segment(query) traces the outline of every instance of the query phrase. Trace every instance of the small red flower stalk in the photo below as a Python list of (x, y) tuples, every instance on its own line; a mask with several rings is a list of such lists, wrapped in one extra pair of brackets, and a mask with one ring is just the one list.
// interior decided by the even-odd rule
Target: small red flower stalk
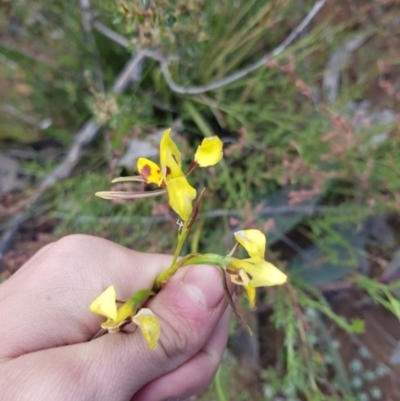
[[(196, 189), (191, 186), (187, 178), (190, 173), (198, 167), (208, 167), (217, 164), (223, 157), (222, 142), (217, 136), (205, 138), (195, 153), (194, 159), (185, 175), (182, 170), (181, 154), (177, 146), (170, 137), (170, 128), (164, 132), (160, 145), (160, 166), (148, 159), (140, 158), (137, 164), (139, 175), (130, 177), (120, 177), (111, 182), (134, 181), (157, 184), (160, 190), (137, 193), (114, 191), (96, 193), (97, 196), (107, 199), (131, 199), (145, 197), (167, 193), (170, 206), (179, 216), (183, 224), (178, 231), (177, 245), (170, 267), (160, 274), (156, 279), (151, 290), (145, 289), (138, 291), (118, 308), (115, 289), (112, 284), (90, 304), (90, 310), (107, 318), (105, 322), (101, 324), (102, 329), (99, 333), (114, 333), (122, 330), (127, 324), (134, 323), (139, 327), (150, 349), (155, 349), (160, 333), (160, 325), (157, 318), (150, 309), (142, 307), (149, 297), (154, 296), (173, 275), (181, 267), (199, 264), (206, 264), (213, 265), (221, 269), (222, 281), (226, 297), (240, 320), (251, 331), (246, 323), (237, 311), (227, 286), (225, 271), (229, 276), (232, 282), (245, 288), (250, 307), (254, 309), (255, 303), (256, 287), (280, 285), (286, 282), (287, 276), (272, 264), (264, 260), (266, 241), (265, 235), (258, 230), (242, 230), (235, 233), (236, 244), (232, 251), (226, 256), (215, 254), (189, 254), (179, 258), (183, 245), (199, 211), (204, 188), (196, 199), (197, 194)], [(246, 259), (239, 259), (232, 256), (238, 245), (242, 245), (250, 256)]]

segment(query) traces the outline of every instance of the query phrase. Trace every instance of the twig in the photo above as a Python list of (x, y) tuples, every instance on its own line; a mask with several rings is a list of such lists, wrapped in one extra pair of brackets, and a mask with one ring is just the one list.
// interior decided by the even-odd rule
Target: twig
[(81, 11), (82, 17), (82, 24), (85, 40), (88, 46), (89, 53), (94, 62), (93, 71), (94, 69), (95, 80), (98, 91), (104, 93), (104, 84), (103, 77), (100, 65), (100, 58), (98, 48), (97, 48), (95, 39), (92, 32), (92, 25), (93, 17), (90, 4), (90, 0), (78, 0), (79, 7)]
[(93, 28), (97, 30), (100, 33), (114, 42), (122, 46), (123, 47), (128, 47), (130, 44), (129, 40), (125, 38), (121, 35), (117, 33), (100, 22), (94, 22), (93, 24)]
[(161, 62), (161, 70), (170, 89), (179, 94), (200, 94), (223, 87), (236, 81), (248, 75), (264, 65), (269, 61), (277, 56), (285, 50), (300, 34), (309, 24), (314, 17), (328, 0), (318, 0), (305, 18), (280, 45), (270, 52), (254, 63), (220, 80), (212, 82), (206, 85), (200, 86), (185, 87), (178, 84), (171, 77), (168, 67), (168, 63), (165, 61)]
[[(248, 75), (264, 65), (269, 61), (277, 56), (285, 50), (304, 30), (319, 11), (323, 7), (327, 0), (317, 0), (313, 7), (303, 20), (280, 45), (271, 52), (265, 55), (260, 59), (254, 63), (238, 71), (219, 80), (210, 83), (206, 85), (185, 87), (178, 84), (174, 81), (170, 73), (168, 66), (172, 58), (166, 58), (156, 51), (143, 50), (148, 58), (154, 59), (160, 64), (161, 70), (167, 84), (172, 91), (179, 94), (200, 94), (217, 89), (232, 83)], [(127, 39), (100, 23), (96, 22), (93, 27), (110, 39), (124, 47), (128, 47), (130, 43)]]
[[(88, 145), (95, 138), (101, 127), (93, 121), (89, 121), (76, 133), (75, 139), (64, 160), (47, 176), (41, 181), (36, 189), (27, 202), (23, 211), (14, 216), (0, 239), (0, 263), (11, 244), (13, 239), (23, 222), (30, 218), (33, 208), (46, 190), (53, 186), (56, 182), (69, 176), (80, 159), (84, 146)], [(128, 62), (115, 81), (111, 91), (115, 94), (119, 94), (123, 92), (132, 80), (136, 80), (138, 75), (138, 68), (140, 71), (145, 56), (140, 51), (128, 61)]]
[(341, 73), (348, 62), (353, 52), (363, 45), (367, 39), (371, 36), (373, 30), (368, 30), (360, 33), (351, 39), (346, 41), (340, 48), (330, 55), (326, 69), (323, 75), (323, 84), (324, 96), (328, 105), (332, 105), (336, 100), (339, 93), (339, 89)]
[(38, 121), (33, 117), (17, 109), (13, 106), (9, 104), (5, 103), (2, 106), (2, 110), (26, 123), (34, 126), (42, 130), (47, 128), (52, 124), (52, 120), (49, 118), (44, 118), (43, 120), (39, 121)]

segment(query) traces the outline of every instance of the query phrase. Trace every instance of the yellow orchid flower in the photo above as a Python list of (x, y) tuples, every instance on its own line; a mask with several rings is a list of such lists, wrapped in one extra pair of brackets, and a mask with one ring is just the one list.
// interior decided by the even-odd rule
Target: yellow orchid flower
[(150, 349), (155, 349), (160, 333), (160, 325), (157, 318), (150, 309), (146, 308), (139, 309), (140, 307), (150, 295), (155, 293), (149, 290), (141, 290), (137, 292), (118, 309), (116, 301), (116, 291), (112, 284), (92, 302), (89, 308), (94, 313), (107, 317), (107, 320), (101, 324), (101, 327), (111, 333), (118, 332), (124, 326), (132, 322), (136, 324), (140, 329)]
[(192, 201), (196, 198), (197, 192), (188, 182), (187, 177), (196, 167), (207, 167), (217, 164), (223, 156), (223, 142), (216, 136), (204, 139), (195, 154), (194, 160), (185, 175), (182, 168), (181, 154), (177, 146), (170, 136), (171, 129), (167, 129), (164, 133), (160, 143), (160, 166), (148, 158), (138, 158), (137, 167), (140, 175), (128, 177), (119, 177), (113, 180), (112, 183), (131, 181), (139, 181), (158, 185), (162, 189), (153, 191), (132, 192), (116, 191), (97, 191), (95, 195), (105, 199), (133, 199), (154, 196), (168, 193), (170, 207), (186, 222), (189, 218), (193, 210)]
[(264, 234), (258, 230), (243, 230), (239, 231), (234, 234), (237, 242), (245, 248), (251, 258), (240, 259), (229, 256), (226, 257), (225, 262), (227, 267), (227, 271), (230, 275), (232, 282), (245, 287), (251, 308), (255, 306), (256, 287), (261, 287), (279, 285), (284, 284), (287, 280), (287, 276), (272, 264), (264, 260), (264, 256), (266, 244), (266, 239)]
[(192, 211), (192, 202), (196, 197), (196, 191), (188, 182), (185, 175), (182, 171), (181, 159), (181, 155), (176, 145), (170, 137), (170, 129), (165, 131), (160, 144), (160, 166), (148, 159), (144, 158), (139, 158), (137, 165), (139, 173), (146, 183), (154, 183), (161, 187), (166, 188), (169, 198), (169, 203), (171, 207), (181, 218), (184, 222), (188, 219)]
[(222, 159), (223, 155), (223, 150), (222, 152), (223, 145), (222, 141), (216, 136), (204, 138), (201, 144), (198, 148), (194, 156), (194, 160), (197, 165), (201, 167), (207, 167), (212, 166), (218, 163)]

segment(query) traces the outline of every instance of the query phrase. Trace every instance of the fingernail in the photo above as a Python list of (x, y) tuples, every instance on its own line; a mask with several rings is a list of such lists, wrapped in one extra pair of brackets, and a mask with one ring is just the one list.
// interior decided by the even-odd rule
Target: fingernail
[(200, 303), (207, 308), (211, 309), (216, 307), (224, 296), (223, 291), (221, 273), (217, 267), (205, 265), (197, 265), (186, 268), (188, 269), (182, 279), (182, 283), (185, 290), (191, 298)]

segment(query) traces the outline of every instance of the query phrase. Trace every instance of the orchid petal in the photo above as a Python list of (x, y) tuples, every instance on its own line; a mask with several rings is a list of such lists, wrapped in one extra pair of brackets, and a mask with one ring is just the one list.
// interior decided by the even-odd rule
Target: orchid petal
[(160, 324), (158, 319), (149, 308), (143, 308), (134, 316), (133, 316), (132, 320), (140, 329), (150, 349), (153, 350), (156, 348), (160, 334)]
[(238, 243), (244, 247), (248, 253), (252, 258), (259, 258), (264, 259), (265, 250), (266, 246), (266, 240), (265, 236), (261, 231), (254, 229), (247, 230), (241, 230), (234, 233), (234, 235)]
[(167, 189), (169, 197), (169, 203), (172, 209), (180, 216), (183, 221), (186, 221), (189, 217), (192, 211), (192, 202), (196, 197), (197, 191), (190, 185), (185, 176), (180, 177), (174, 178), (169, 179), (167, 185)]
[(280, 285), (284, 284), (287, 280), (287, 275), (285, 274), (274, 265), (262, 259), (257, 259), (251, 258), (242, 260), (241, 268), (247, 272), (251, 278), (250, 284), (254, 287), (260, 287)]
[(137, 168), (139, 173), (146, 183), (152, 183), (156, 184), (160, 187), (163, 180), (163, 176), (160, 168), (157, 164), (150, 160), (145, 158), (139, 158), (137, 162)]
[(250, 284), (249, 284), (245, 286), (247, 298), (248, 298), (249, 302), (250, 309), (254, 310), (255, 309), (256, 291), (254, 286)]
[(251, 278), (249, 276), (244, 270), (245, 269), (239, 269), (238, 271), (232, 274), (231, 275), (231, 281), (236, 284), (246, 286), (250, 283)]
[(181, 171), (181, 154), (177, 146), (171, 138), (170, 136), (171, 128), (165, 131), (160, 143), (160, 162), (162, 175), (165, 180), (179, 176), (184, 174)]
[(89, 308), (93, 312), (100, 315), (105, 316), (110, 319), (115, 320), (117, 317), (116, 294), (115, 288), (112, 284), (96, 298), (91, 304)]
[(218, 163), (222, 159), (223, 155), (223, 150), (222, 152), (223, 145), (222, 141), (216, 136), (204, 138), (201, 144), (198, 148), (195, 154), (194, 159), (197, 164), (201, 167), (205, 167), (212, 166)]

